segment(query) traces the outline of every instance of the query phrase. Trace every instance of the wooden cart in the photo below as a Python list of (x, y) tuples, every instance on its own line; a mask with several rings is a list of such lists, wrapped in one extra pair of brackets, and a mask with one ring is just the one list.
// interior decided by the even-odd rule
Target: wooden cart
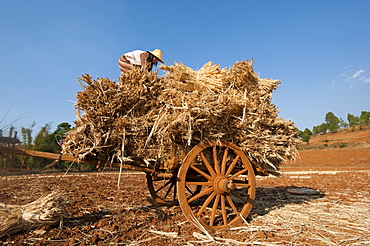
[[(220, 140), (212, 140), (199, 143), (180, 157), (173, 156), (167, 161), (154, 167), (149, 164), (139, 160), (131, 163), (113, 163), (108, 166), (142, 172), (146, 173), (147, 183), (150, 194), (157, 203), (164, 206), (180, 205), (185, 216), (198, 227), (209, 231), (242, 225), (252, 208), (255, 197), (256, 188), (255, 175), (268, 175), (266, 171), (262, 170), (251, 163), (245, 152), (233, 143)], [(0, 153), (22, 155), (45, 158), (55, 160), (76, 162), (75, 158), (67, 155), (57, 154), (0, 146)], [(101, 168), (105, 162), (101, 160), (87, 160), (79, 162), (90, 164)]]

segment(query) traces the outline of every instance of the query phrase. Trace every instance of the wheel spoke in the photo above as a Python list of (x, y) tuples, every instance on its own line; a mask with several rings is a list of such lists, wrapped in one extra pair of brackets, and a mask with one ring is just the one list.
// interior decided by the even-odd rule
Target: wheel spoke
[(165, 184), (155, 191), (156, 193), (160, 192), (160, 191), (171, 183), (171, 180), (170, 180), (165, 183)]
[(147, 174), (146, 177), (149, 190), (150, 193), (155, 202), (163, 206), (173, 206), (176, 202), (177, 197), (176, 194), (176, 186), (177, 186), (175, 178), (166, 179), (160, 178), (155, 178), (149, 174)]
[(221, 197), (221, 209), (223, 221), (225, 226), (227, 225), (227, 221), (226, 208), (225, 201), (225, 197), (223, 194)]
[(229, 204), (233, 210), (236, 215), (236, 216), (240, 216), (240, 215), (230, 196), (228, 195), (226, 195), (227, 200)]
[(241, 175), (242, 174), (248, 171), (248, 169), (246, 168), (232, 175), (229, 179), (234, 179)]
[(229, 148), (226, 148), (224, 152), (224, 153), (221, 165), (221, 174), (225, 174), (226, 169), (226, 165), (227, 161), (228, 153)]
[(191, 193), (192, 197), (194, 194), (194, 193), (186, 184), (185, 186), (186, 190), (190, 193)]
[(240, 157), (241, 156), (237, 155), (229, 167), (226, 173), (226, 176), (230, 175), (235, 166), (238, 161)]
[(191, 165), (190, 168), (191, 168), (200, 174), (204, 177), (208, 179), (209, 180), (213, 180), (213, 178), (207, 174), (205, 173), (201, 170), (193, 165)]
[(214, 168), (216, 172), (216, 174), (220, 174), (220, 168), (219, 163), (217, 157), (217, 149), (215, 145), (213, 148), (213, 154)]
[(171, 185), (167, 191), (164, 197), (162, 198), (165, 199), (166, 199), (169, 194), (174, 186), (175, 186), (175, 183), (171, 183)]
[(203, 162), (207, 168), (213, 178), (214, 176), (215, 178), (216, 174), (214, 170), (207, 159), (204, 155), (202, 151), (201, 154), (200, 152), (201, 156)]
[(198, 185), (197, 185), (195, 190), (191, 190), (185, 183), (185, 189), (192, 195), (190, 196), (195, 196), (193, 195), (197, 194), (202, 190), (202, 186)]
[(197, 214), (197, 217), (200, 217), (203, 212), (208, 205), (214, 198), (217, 194), (216, 192), (212, 192), (212, 193), (205, 201), (199, 210)]
[(218, 205), (220, 198), (221, 195), (219, 194), (217, 194), (212, 207), (210, 222), (210, 226), (213, 226), (214, 221)]
[(214, 183), (207, 181), (209, 182), (202, 182), (199, 181), (195, 182), (186, 182), (186, 185), (197, 185), (206, 186), (210, 186)]
[(202, 191), (196, 195), (190, 198), (187, 202), (189, 203), (203, 196), (208, 194), (213, 191), (213, 187), (210, 187)]
[(234, 191), (229, 192), (241, 200), (246, 203), (249, 203), (249, 200), (245, 198), (244, 199), (241, 195)]
[(233, 184), (237, 187), (250, 187), (252, 186), (248, 183), (241, 183), (233, 182)]
[(175, 186), (174, 191), (173, 200), (173, 204), (177, 203), (176, 202), (177, 194), (177, 189)]

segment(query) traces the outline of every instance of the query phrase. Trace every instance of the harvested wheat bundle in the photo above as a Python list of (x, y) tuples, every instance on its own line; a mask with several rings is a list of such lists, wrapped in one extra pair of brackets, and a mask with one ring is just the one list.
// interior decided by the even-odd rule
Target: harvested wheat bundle
[(167, 160), (174, 146), (178, 146), (178, 150), (187, 146), (191, 147), (202, 141), (213, 139), (221, 139), (233, 142), (242, 148), (254, 162), (266, 169), (277, 169), (285, 159), (295, 159), (297, 140), (294, 123), (278, 118), (278, 110), (272, 102), (272, 93), (279, 85), (281, 81), (259, 78), (253, 71), (252, 62), (247, 61), (237, 63), (229, 69), (220, 69), (218, 65), (214, 65), (210, 62), (206, 64), (199, 70), (195, 71), (179, 63), (169, 66), (161, 66), (167, 71), (164, 77), (157, 78), (157, 74), (145, 72), (139, 69), (135, 69), (121, 77), (118, 82), (113, 82), (106, 78), (93, 80), (89, 75), (82, 76), (81, 81), (88, 85), (83, 85), (84, 91), (77, 93), (76, 107), (78, 111), (75, 129), (68, 135), (64, 144), (63, 151), (79, 159), (94, 158), (102, 158), (111, 161), (124, 161), (137, 158), (144, 159)]
[(197, 90), (208, 90), (219, 91), (223, 89), (225, 81), (225, 77), (227, 70), (226, 68), (220, 69), (220, 66), (211, 62), (207, 62), (201, 69), (195, 71), (181, 63), (176, 63), (170, 66), (163, 65), (159, 67), (170, 72), (166, 74), (166, 80), (173, 81), (177, 81), (181, 83), (176, 83), (176, 89), (183, 90), (188, 90), (192, 91)]
[(0, 238), (5, 236), (14, 234), (20, 231), (29, 230), (37, 227), (43, 225), (48, 225), (55, 224), (61, 221), (61, 217), (63, 212), (61, 194), (57, 192), (54, 192), (33, 202), (22, 206), (0, 204)]
[(260, 79), (255, 73), (252, 66), (254, 62), (250, 61), (246, 61), (242, 62), (238, 62), (233, 65), (229, 70), (226, 77), (226, 80), (228, 84), (234, 85), (240, 89), (242, 89), (246, 87), (253, 88), (257, 86)]
[[(121, 77), (119, 82), (114, 82), (106, 78), (92, 80), (92, 77), (86, 74), (80, 78), (80, 82), (84, 89), (76, 95), (77, 101), (75, 105), (77, 110), (75, 125), (75, 129), (68, 134), (63, 146), (63, 152), (73, 156), (79, 160), (100, 158), (110, 161), (125, 161), (132, 153), (136, 152), (146, 139), (150, 130), (153, 126), (159, 110), (161, 107), (161, 102), (157, 100), (159, 94), (163, 89), (164, 84), (163, 79), (159, 78), (153, 73), (144, 72), (139, 69), (135, 69)], [(88, 85), (82, 85), (84, 81)]]
[[(266, 169), (277, 169), (282, 162), (287, 159), (295, 159), (297, 140), (294, 124), (290, 121), (286, 121), (278, 117), (278, 110), (272, 102), (272, 92), (280, 85), (280, 80), (260, 79), (254, 72), (250, 60), (237, 63), (224, 74), (221, 80), (222, 89), (214, 90), (205, 90), (200, 87), (196, 90), (185, 91), (177, 89), (184, 83), (196, 84), (196, 80), (188, 81), (179, 80), (173, 73), (178, 74), (177, 65), (173, 66), (165, 76), (166, 87), (159, 99), (166, 104), (168, 123), (157, 126), (157, 133), (175, 139), (181, 138), (191, 145), (209, 139), (222, 139), (233, 142), (239, 146), (257, 163)], [(180, 66), (182, 74), (184, 70)]]

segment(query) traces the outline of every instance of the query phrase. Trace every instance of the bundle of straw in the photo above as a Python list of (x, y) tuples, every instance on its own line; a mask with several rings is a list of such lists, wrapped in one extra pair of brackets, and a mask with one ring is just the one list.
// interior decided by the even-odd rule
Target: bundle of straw
[(69, 133), (64, 145), (63, 151), (80, 159), (95, 158), (105, 155), (107, 159), (123, 161), (134, 158), (160, 160), (166, 160), (174, 146), (178, 146), (178, 150), (193, 146), (202, 141), (213, 139), (221, 139), (233, 142), (243, 149), (260, 167), (267, 169), (278, 169), (282, 161), (296, 158), (296, 147), (298, 143), (294, 124), (279, 117), (277, 107), (271, 102), (272, 96), (272, 91), (278, 87), (281, 81), (259, 78), (253, 71), (252, 62), (248, 61), (237, 62), (231, 69), (222, 69), (210, 62), (206, 64), (199, 70), (195, 71), (180, 63), (160, 67), (168, 72), (162, 77), (157, 77), (157, 73), (150, 73), (135, 69), (121, 77), (117, 83), (113, 82), (106, 78), (93, 80), (88, 74), (79, 79), (88, 85), (83, 85), (84, 91), (78, 93), (76, 106), (78, 110), (75, 130)]
[(35, 201), (28, 204), (22, 206), (14, 205), (10, 205), (0, 204), (0, 238), (17, 233), (21, 231), (24, 231), (39, 227), (43, 225), (51, 225), (56, 224), (61, 221), (63, 213), (64, 207), (61, 195), (62, 193), (54, 192), (46, 196), (42, 197)]

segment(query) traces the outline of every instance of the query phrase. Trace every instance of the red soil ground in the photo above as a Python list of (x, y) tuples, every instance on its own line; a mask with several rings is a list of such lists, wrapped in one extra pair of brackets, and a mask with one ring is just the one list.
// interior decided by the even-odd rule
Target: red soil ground
[[(33, 201), (56, 190), (63, 192), (66, 212), (62, 222), (55, 226), (45, 226), (3, 238), (0, 242), (4, 245), (23, 245), (27, 244), (38, 245), (256, 245), (365, 245), (370, 243), (370, 130), (363, 131), (342, 131), (319, 136), (312, 139), (310, 144), (318, 149), (300, 150), (300, 159), (293, 163), (288, 163), (282, 167), (283, 177), (257, 177), (257, 194), (255, 205), (248, 219), (248, 224), (229, 230), (222, 230), (207, 238), (183, 216), (180, 207), (161, 207), (155, 204), (149, 194), (144, 173), (125, 172), (122, 177), (124, 181), (120, 188), (117, 188), (118, 172), (89, 173), (45, 174), (2, 177), (0, 188), (0, 203), (22, 205)], [(306, 187), (319, 190), (321, 194), (311, 195), (298, 195), (289, 193), (288, 189), (293, 187)], [(347, 143), (346, 147), (331, 148), (335, 142)]]

